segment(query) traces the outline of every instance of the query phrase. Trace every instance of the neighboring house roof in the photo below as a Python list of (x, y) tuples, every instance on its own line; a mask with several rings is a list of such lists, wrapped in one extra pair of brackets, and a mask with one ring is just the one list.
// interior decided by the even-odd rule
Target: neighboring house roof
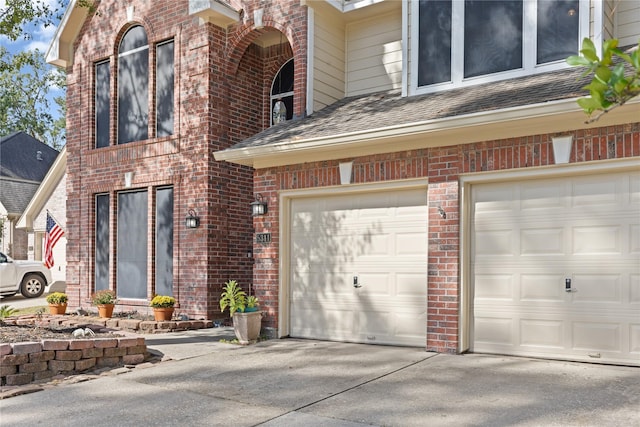
[(45, 176), (58, 155), (58, 151), (47, 145), (35, 138), (23, 132), (19, 131), (0, 138), (0, 176), (40, 182)]
[(39, 185), (39, 182), (29, 181), (31, 182), (4, 177), (0, 177), (0, 201), (6, 210), (8, 214), (21, 214), (24, 210), (35, 193)]
[[(225, 150), (214, 153), (217, 160), (224, 160), (256, 167), (265, 167), (303, 161), (313, 161), (313, 157), (293, 159), (294, 152), (314, 152), (316, 161), (322, 159), (316, 155), (325, 149), (323, 159), (345, 158), (356, 153), (346, 150), (346, 145), (369, 144), (375, 139), (384, 145), (383, 152), (503, 138), (537, 133), (545, 125), (547, 131), (555, 132), (584, 127), (585, 116), (574, 100), (587, 94), (582, 88), (591, 79), (582, 77), (583, 69), (572, 68), (563, 70), (429, 94), (402, 97), (399, 91), (381, 92), (345, 98), (305, 118), (281, 123), (251, 137)], [(404, 146), (392, 146), (393, 138), (430, 134), (440, 136), (437, 141), (426, 143), (424, 135), (420, 143), (413, 142)], [(575, 120), (567, 122), (567, 118), (558, 118), (555, 127), (550, 126), (549, 117), (571, 112)], [(636, 117), (640, 109), (637, 101), (628, 116), (618, 119), (624, 121)], [(468, 129), (468, 135), (461, 134), (463, 128)], [(486, 131), (491, 124), (491, 132)], [(361, 150), (357, 154), (367, 154)], [(605, 119), (597, 125), (602, 126)]]
[(20, 228), (33, 229), (33, 221), (42, 210), (49, 200), (64, 176), (66, 172), (67, 156), (66, 145), (61, 151), (54, 163), (30, 200), (17, 223), (15, 228)]

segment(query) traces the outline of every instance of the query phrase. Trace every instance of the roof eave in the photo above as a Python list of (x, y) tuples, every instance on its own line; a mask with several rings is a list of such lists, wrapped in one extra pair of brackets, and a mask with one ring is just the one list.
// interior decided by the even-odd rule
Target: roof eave
[(42, 209), (55, 190), (60, 181), (66, 172), (66, 163), (67, 158), (65, 146), (57, 157), (53, 164), (33, 196), (16, 224), (16, 228), (23, 229), (32, 230), (34, 219)]
[(70, 67), (73, 63), (73, 47), (82, 26), (89, 13), (89, 8), (76, 6), (77, 0), (71, 0), (63, 16), (51, 42), (45, 56), (47, 63), (63, 68)]
[(640, 113), (640, 98), (636, 98), (623, 107), (602, 116), (597, 122), (586, 124), (584, 112), (577, 106), (576, 98), (564, 100), (450, 117), (324, 137), (284, 141), (264, 146), (229, 149), (213, 153), (215, 159), (250, 166), (255, 169), (322, 160), (332, 160), (367, 155), (462, 144), (486, 140), (491, 140), (547, 133), (556, 133), (574, 130), (635, 122)]
[(225, 28), (229, 25), (240, 21), (241, 16), (240, 11), (234, 9), (230, 6), (224, 3), (219, 2), (216, 0), (189, 0), (189, 14), (197, 16), (205, 22), (209, 22), (220, 27)]

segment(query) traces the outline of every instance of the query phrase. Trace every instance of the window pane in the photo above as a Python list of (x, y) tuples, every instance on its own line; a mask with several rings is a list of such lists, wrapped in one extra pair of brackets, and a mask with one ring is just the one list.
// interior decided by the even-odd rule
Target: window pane
[(157, 125), (156, 136), (159, 137), (168, 136), (173, 134), (174, 103), (174, 43), (171, 41), (157, 46), (156, 53), (156, 121)]
[(147, 38), (145, 31), (143, 27), (138, 25), (133, 27), (129, 29), (125, 35), (124, 35), (119, 47), (119, 54), (131, 51), (148, 45)]
[(575, 55), (578, 51), (579, 25), (579, 0), (538, 0), (537, 17), (537, 63), (540, 64), (558, 60), (562, 60), (571, 55)]
[(421, 0), (419, 4), (419, 41), (418, 64), (418, 86), (422, 86), (437, 83), (451, 81), (451, 23), (452, 5), (451, 1), (437, 1)]
[(521, 68), (522, 62), (523, 1), (519, 0), (465, 0), (464, 47), (464, 77), (470, 77)]
[(294, 91), (294, 63), (293, 58), (283, 65), (273, 82), (272, 87), (272, 96), (274, 95), (286, 93)]
[(96, 136), (95, 147), (97, 148), (109, 146), (110, 112), (110, 65), (108, 61), (95, 64), (95, 126)]
[(156, 240), (155, 273), (155, 293), (159, 295), (173, 295), (173, 211), (173, 188), (162, 188), (157, 190), (156, 195)]
[(117, 293), (120, 298), (146, 298), (147, 292), (147, 191), (121, 193), (118, 194), (117, 241)]
[[(118, 144), (148, 139), (148, 59), (149, 53), (147, 45), (139, 46), (142, 42), (146, 43), (146, 36), (142, 27), (133, 27), (124, 37), (121, 43), (118, 61)], [(135, 50), (124, 50), (123, 46), (135, 46)]]
[(109, 194), (97, 195), (95, 199), (95, 290), (103, 290), (109, 288)]

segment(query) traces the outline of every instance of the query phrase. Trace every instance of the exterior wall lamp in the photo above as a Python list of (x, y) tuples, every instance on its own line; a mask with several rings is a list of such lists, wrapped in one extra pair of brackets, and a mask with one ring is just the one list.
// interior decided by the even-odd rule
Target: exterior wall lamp
[(195, 213), (193, 209), (189, 209), (188, 211), (188, 215), (185, 220), (186, 229), (187, 228), (198, 228), (200, 221), (199, 217), (195, 215)]
[(252, 217), (265, 215), (267, 212), (267, 202), (263, 200), (263, 199), (261, 194), (257, 194), (254, 202), (250, 203)]

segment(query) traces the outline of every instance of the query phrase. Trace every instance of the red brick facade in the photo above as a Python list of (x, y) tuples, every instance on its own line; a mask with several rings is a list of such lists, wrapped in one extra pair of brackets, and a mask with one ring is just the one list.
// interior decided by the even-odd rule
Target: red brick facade
[[(269, 246), (256, 245), (256, 264), (254, 270), (254, 280), (258, 294), (268, 302), (268, 316), (265, 320), (266, 326), (278, 328), (279, 255), (278, 248), (279, 223), (278, 196), (280, 191), (287, 190), (340, 185), (338, 167), (339, 161), (354, 160), (352, 183), (358, 184), (416, 178), (428, 178), (429, 231), (428, 276), (428, 318), (426, 347), (428, 351), (455, 353), (458, 348), (461, 277), (460, 279), (460, 242), (459, 181), (461, 175), (484, 171), (493, 171), (536, 167), (554, 164), (551, 134), (476, 143), (440, 148), (425, 149), (331, 161), (323, 161), (256, 170), (255, 175), (255, 191), (269, 198), (269, 213), (254, 222), (256, 232), (267, 231), (272, 233), (273, 243)], [(570, 162), (574, 163), (640, 156), (640, 122), (628, 125), (608, 127), (570, 132), (575, 137)], [(437, 206), (441, 206), (446, 212), (446, 219), (440, 216)]]
[[(295, 114), (302, 115), (304, 107), (306, 54), (301, 47), (306, 45), (306, 8), (294, 1), (265, 6), (258, 2), (231, 2), (236, 11), (243, 9), (240, 22), (223, 29), (189, 14), (188, 2), (139, 0), (125, 4), (117, 1), (100, 1), (96, 14), (87, 19), (75, 40), (73, 65), (68, 68), (67, 115), (68, 181), (67, 188), (67, 290), (71, 306), (87, 306), (95, 285), (95, 195), (108, 193), (110, 202), (109, 249), (109, 287), (117, 290), (117, 194), (123, 190), (148, 190), (148, 224), (147, 300), (121, 299), (116, 310), (147, 312), (149, 300), (154, 292), (154, 190), (160, 186), (172, 186), (174, 194), (173, 277), (173, 294), (179, 302), (178, 312), (194, 318), (220, 318), (218, 303), (220, 288), (226, 280), (235, 279), (247, 289), (251, 285), (253, 261), (246, 253), (251, 249), (253, 236), (249, 205), (253, 199), (252, 170), (247, 167), (215, 161), (212, 153), (230, 146), (268, 127), (270, 110), (269, 95), (272, 79), (284, 62), (294, 55), (296, 80)], [(149, 139), (117, 145), (117, 85), (118, 43), (129, 27), (137, 24), (144, 26), (149, 44)], [(155, 93), (155, 43), (174, 39), (174, 127), (172, 136), (156, 138), (154, 109)], [(105, 60), (110, 62), (111, 126), (109, 147), (95, 149), (95, 63)], [(251, 43), (264, 32), (282, 31), (282, 46), (261, 47)], [(264, 8), (264, 28), (256, 30), (252, 20), (254, 4)], [(184, 219), (191, 208), (200, 218), (200, 228), (186, 229)], [(130, 187), (125, 187), (125, 176), (129, 172), (133, 178)]]

